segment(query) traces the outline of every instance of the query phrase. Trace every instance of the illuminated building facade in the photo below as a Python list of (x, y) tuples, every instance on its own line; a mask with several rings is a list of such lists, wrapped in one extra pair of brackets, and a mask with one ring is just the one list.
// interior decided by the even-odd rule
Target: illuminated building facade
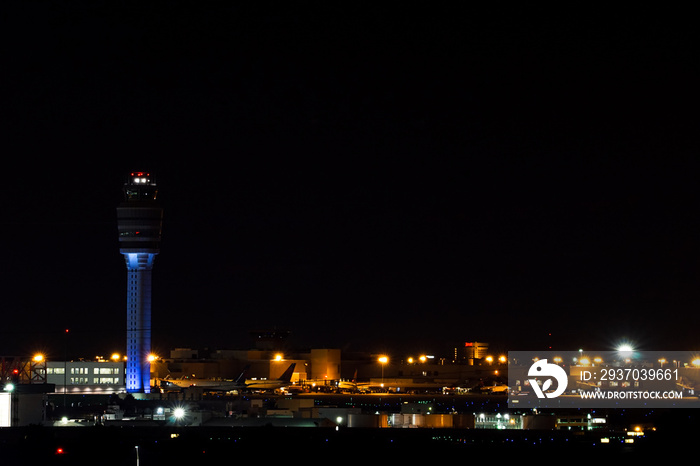
[(488, 343), (480, 342), (465, 342), (463, 348), (455, 348), (455, 362), (472, 365), (476, 364), (487, 355), (488, 349)]
[(124, 200), (117, 208), (118, 227), (120, 252), (125, 258), (127, 270), (127, 326), (126, 347), (127, 361), (125, 379), (127, 392), (150, 393), (150, 363), (147, 358), (151, 352), (151, 281), (154, 258), (159, 253), (162, 227), (162, 209), (156, 201), (157, 191), (155, 182), (147, 172), (132, 172), (123, 187)]
[(120, 361), (80, 361), (49, 361), (46, 365), (47, 374), (46, 379), (48, 384), (55, 385), (55, 393), (88, 393), (103, 394), (120, 393), (124, 391), (124, 363)]

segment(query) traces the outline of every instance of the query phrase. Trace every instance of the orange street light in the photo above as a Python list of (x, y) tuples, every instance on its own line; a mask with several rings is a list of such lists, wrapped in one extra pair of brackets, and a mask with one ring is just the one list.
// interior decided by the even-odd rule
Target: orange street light
[(388, 357), (386, 356), (381, 356), (378, 358), (378, 362), (380, 362), (382, 371), (381, 386), (384, 387), (384, 367), (388, 362)]

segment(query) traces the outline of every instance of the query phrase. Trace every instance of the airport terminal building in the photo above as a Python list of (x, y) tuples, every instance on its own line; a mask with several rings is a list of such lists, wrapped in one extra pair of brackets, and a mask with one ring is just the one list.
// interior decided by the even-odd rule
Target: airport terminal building
[(46, 366), (46, 383), (55, 385), (55, 393), (84, 393), (107, 394), (125, 393), (125, 383), (124, 379), (125, 369), (125, 363), (121, 361), (98, 360), (94, 361), (82, 361), (47, 361)]

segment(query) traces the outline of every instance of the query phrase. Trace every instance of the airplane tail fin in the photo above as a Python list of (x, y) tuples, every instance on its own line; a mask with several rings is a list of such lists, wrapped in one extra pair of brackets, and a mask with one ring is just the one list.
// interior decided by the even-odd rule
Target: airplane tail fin
[(247, 373), (248, 373), (250, 366), (251, 365), (246, 365), (241, 373), (235, 380), (236, 383), (245, 383)]
[(278, 380), (285, 382), (290, 382), (291, 380), (296, 363), (292, 363), (287, 369), (280, 377)]

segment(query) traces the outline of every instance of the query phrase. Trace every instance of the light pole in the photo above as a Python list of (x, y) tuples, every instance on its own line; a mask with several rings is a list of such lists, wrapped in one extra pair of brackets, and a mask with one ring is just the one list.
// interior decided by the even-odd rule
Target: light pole
[(68, 338), (69, 330), (70, 329), (66, 328), (64, 334), (64, 373), (63, 396), (63, 406), (64, 414), (67, 413), (67, 371), (68, 344)]
[(384, 367), (386, 363), (387, 365), (388, 360), (388, 356), (382, 356), (377, 360), (380, 362), (381, 366), (381, 387), (384, 388)]

